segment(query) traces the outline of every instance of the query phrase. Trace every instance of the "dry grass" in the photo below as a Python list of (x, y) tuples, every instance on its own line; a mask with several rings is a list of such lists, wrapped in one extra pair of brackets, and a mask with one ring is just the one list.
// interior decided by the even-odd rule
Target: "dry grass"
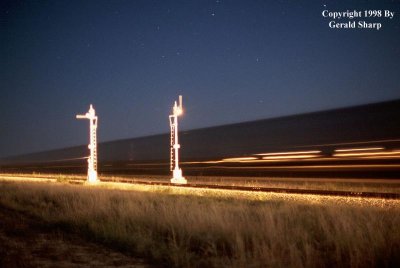
[(371, 179), (349, 178), (299, 178), (277, 177), (226, 177), (204, 176), (194, 176), (189, 178), (190, 183), (200, 183), (230, 185), (263, 187), (278, 188), (303, 189), (328, 190), (353, 191), (378, 192), (385, 192), (400, 193), (400, 179)]
[[(302, 189), (352, 191), (400, 193), (400, 179), (371, 179), (349, 178), (300, 178), (278, 177), (240, 177), (218, 176), (185, 176), (189, 183), (196, 184), (212, 184), (236, 186), (249, 186), (262, 187), (279, 188)], [(129, 178), (140, 181), (154, 181), (169, 182), (169, 176), (153, 175), (130, 175), (120, 176), (102, 175), (101, 178), (116, 180)]]
[[(400, 193), (400, 179), (371, 179), (349, 178), (299, 178), (277, 177), (239, 177), (217, 176), (187, 176), (188, 182), (195, 184), (212, 184), (236, 186), (244, 186), (278, 188), (301, 189), (328, 190), (371, 192), (394, 193)], [(11, 177), (15, 176), (33, 178), (46, 178), (52, 180), (56, 180), (59, 182), (64, 182), (76, 180), (86, 180), (86, 175), (78, 174), (59, 174), (37, 173), (29, 174), (17, 173), (11, 174), (0, 174), (1, 177), (7, 176)], [(120, 176), (101, 174), (99, 179), (105, 179), (117, 181), (123, 179), (130, 179), (140, 181), (169, 182), (170, 177), (161, 175), (128, 175)]]
[(325, 266), (356, 267), (400, 266), (400, 201), (391, 200), (323, 197), (316, 197), (278, 194), (229, 192), (211, 190), (173, 189), (166, 187), (142, 186), (126, 186), (126, 190), (112, 189), (120, 186), (102, 183), (99, 187), (77, 186), (51, 183), (13, 182), (0, 181), (0, 203), (5, 206), (34, 215), (47, 222), (84, 235), (88, 238), (167, 266), (184, 267), (317, 267)]

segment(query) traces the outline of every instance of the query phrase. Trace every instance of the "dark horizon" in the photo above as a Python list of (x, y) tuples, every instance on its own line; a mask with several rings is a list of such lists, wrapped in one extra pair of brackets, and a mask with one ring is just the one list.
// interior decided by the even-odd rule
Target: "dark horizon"
[[(306, 118), (330, 114), (349, 112), (348, 116), (351, 116), (354, 111), (359, 114), (359, 110), (368, 111), (366, 110), (375, 109), (380, 106), (383, 113), (388, 113), (392, 109), (394, 105), (398, 106), (400, 112), (400, 99), (395, 100), (385, 101), (367, 104), (349, 106), (347, 107), (342, 107), (325, 110), (309, 112), (298, 114), (289, 115), (270, 118), (266, 118), (240, 122), (218, 125), (192, 129), (182, 129), (181, 134), (188, 133), (199, 132), (234, 127), (238, 126), (251, 125), (260, 123), (262, 124), (275, 121), (278, 122), (283, 122), (287, 120), (299, 118)], [(86, 155), (87, 148), (87, 143), (83, 144), (73, 146), (56, 148), (43, 151), (28, 152), (23, 154), (0, 157), (0, 159), (9, 159), (23, 157), (33, 155), (47, 154), (49, 153), (65, 151), (77, 149), (83, 149), (83, 154), (78, 156), (80, 157)], [(99, 146), (103, 146), (107, 144), (113, 144), (127, 142), (134, 140), (139, 140), (155, 138), (163, 136), (168, 137), (164, 139), (168, 141), (169, 132), (166, 132), (149, 135), (132, 137), (128, 138), (104, 141), (98, 141)], [(400, 142), (400, 133), (398, 130), (393, 134), (398, 135)], [(385, 117), (382, 115), (374, 114), (374, 116)], [(54, 159), (54, 161), (65, 160), (67, 159)], [(382, 107), (391, 107), (389, 110)], [(166, 145), (164, 149), (168, 149)]]

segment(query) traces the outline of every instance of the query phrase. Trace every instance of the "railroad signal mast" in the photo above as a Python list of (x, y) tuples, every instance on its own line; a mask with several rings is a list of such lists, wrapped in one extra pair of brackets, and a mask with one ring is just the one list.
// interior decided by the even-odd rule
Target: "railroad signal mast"
[(95, 114), (95, 110), (94, 110), (92, 105), (90, 105), (89, 111), (84, 115), (76, 115), (77, 120), (78, 119), (89, 119), (90, 121), (90, 144), (88, 145), (89, 151), (90, 149), (90, 154), (88, 158), (88, 169), (87, 182), (92, 183), (94, 183), (98, 181), (97, 170), (97, 134), (96, 136), (97, 128), (98, 118)]
[(170, 170), (173, 176), (170, 183), (186, 184), (187, 180), (182, 176), (182, 171), (179, 167), (179, 151), (180, 145), (178, 141), (178, 117), (183, 113), (182, 102), (182, 97), (183, 96), (179, 95), (179, 106), (175, 100), (173, 108), (173, 114), (169, 116), (170, 126), (171, 131), (170, 144)]

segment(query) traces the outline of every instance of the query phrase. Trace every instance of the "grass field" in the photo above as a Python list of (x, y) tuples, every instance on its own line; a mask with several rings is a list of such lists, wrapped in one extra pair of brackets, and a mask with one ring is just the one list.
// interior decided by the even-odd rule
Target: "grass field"
[[(385, 193), (400, 193), (400, 179), (375, 179), (345, 178), (298, 178), (276, 177), (238, 177), (216, 176), (187, 176), (188, 183), (195, 184), (212, 184), (236, 186), (250, 186), (276, 188), (303, 189), (321, 190), (348, 191), (378, 192)], [(60, 182), (71, 180), (86, 180), (86, 175), (70, 174), (71, 175), (61, 174), (33, 173), (35, 174), (0, 174), (0, 176), (11, 176), (34, 177), (46, 178), (56, 180)], [(105, 179), (118, 181), (120, 179), (131, 179), (140, 181), (169, 182), (170, 177), (159, 175), (123, 175), (119, 176), (99, 174), (100, 179)]]
[(34, 216), (52, 226), (56, 226), (68, 232), (78, 233), (91, 240), (136, 256), (144, 257), (152, 263), (176, 267), (335, 267), (400, 267), (400, 200), (367, 199), (262, 193), (250, 193), (215, 190), (179, 189), (159, 186), (125, 185), (113, 183), (101, 183), (95, 186), (54, 183), (21, 182), (0, 180), (0, 205)]

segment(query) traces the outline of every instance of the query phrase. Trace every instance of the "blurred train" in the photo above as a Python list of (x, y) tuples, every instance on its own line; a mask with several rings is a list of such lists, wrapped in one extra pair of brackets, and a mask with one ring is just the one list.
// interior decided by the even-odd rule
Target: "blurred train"
[[(400, 100), (385, 102), (304, 114), (184, 131), (180, 131), (181, 157), (181, 166), (185, 176), (195, 176), (210, 175), (214, 176), (319, 177), (400, 178)], [(98, 149), (99, 161), (98, 168), (100, 174), (131, 174), (166, 175), (170, 174), (170, 137), (169, 133), (100, 143)], [(0, 159), (0, 172), (85, 173), (87, 164), (85, 157), (88, 153), (87, 145), (12, 157)]]

